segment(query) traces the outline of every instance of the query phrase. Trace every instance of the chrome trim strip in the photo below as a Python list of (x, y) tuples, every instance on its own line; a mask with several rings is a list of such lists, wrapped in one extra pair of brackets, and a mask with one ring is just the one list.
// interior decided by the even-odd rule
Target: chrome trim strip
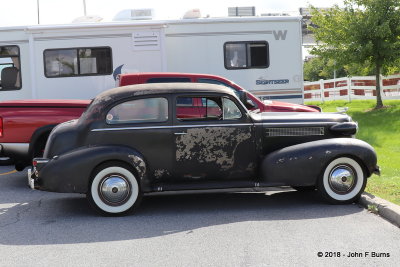
[(4, 155), (9, 155), (11, 151), (11, 154), (26, 155), (28, 154), (29, 148), (29, 143), (1, 143), (2, 149), (3, 147), (2, 151)]
[(307, 126), (316, 125), (320, 126), (325, 125), (334, 125), (338, 123), (339, 122), (306, 122), (302, 123), (296, 122), (285, 122), (283, 123), (255, 123), (255, 125), (266, 126), (303, 126)]
[(112, 128), (103, 128), (93, 129), (91, 130), (92, 132), (107, 131), (132, 130), (138, 130), (159, 129), (164, 129), (183, 128), (187, 128), (208, 127), (222, 127), (243, 126), (252, 126), (255, 124), (250, 123), (244, 124), (219, 124), (199, 125), (184, 125), (164, 126), (158, 126), (138, 127), (132, 127)]

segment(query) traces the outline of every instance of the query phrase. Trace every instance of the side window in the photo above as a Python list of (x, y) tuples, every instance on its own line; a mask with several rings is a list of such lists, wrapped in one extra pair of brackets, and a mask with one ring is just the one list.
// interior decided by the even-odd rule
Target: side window
[(141, 99), (124, 102), (115, 106), (107, 113), (106, 118), (106, 122), (109, 124), (118, 124), (135, 123), (158, 122), (164, 122), (168, 120), (168, 100), (165, 98), (147, 98), (145, 99)]
[(87, 76), (92, 75), (108, 75), (112, 73), (112, 63), (111, 48), (107, 47), (98, 47), (96, 48), (82, 48), (60, 49), (49, 49), (44, 51), (45, 76), (49, 78), (62, 77)]
[(21, 76), (20, 69), (21, 71), (20, 52), (18, 46), (0, 46), (0, 90), (16, 90), (21, 89)]
[(161, 77), (159, 78), (151, 78), (147, 80), (147, 83), (167, 83), (184, 82), (191, 82), (190, 78), (176, 77)]
[[(176, 103), (176, 116), (178, 120), (217, 120), (222, 118), (222, 103), (220, 97), (178, 97)], [(185, 103), (185, 105), (182, 104)]]
[[(242, 113), (238, 107), (233, 101), (226, 97), (177, 97), (176, 113), (177, 119), (182, 121), (199, 120), (203, 121), (220, 120), (234, 120), (242, 118)], [(187, 99), (191, 99), (191, 105), (182, 106), (180, 103)]]
[(240, 110), (236, 104), (231, 100), (228, 98), (224, 97), (223, 99), (222, 97), (223, 109), (223, 119), (226, 120), (236, 120), (241, 118), (242, 116), (242, 114)]
[(228, 42), (224, 44), (224, 56), (225, 68), (230, 70), (235, 69), (263, 68), (269, 68), (269, 49), (267, 41), (247, 41), (245, 42)]

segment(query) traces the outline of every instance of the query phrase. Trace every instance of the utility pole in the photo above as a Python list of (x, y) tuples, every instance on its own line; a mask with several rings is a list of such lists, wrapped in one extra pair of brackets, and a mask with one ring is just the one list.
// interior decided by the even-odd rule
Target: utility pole
[(87, 14), (86, 9), (86, 0), (83, 0), (84, 12), (84, 16), (88, 15)]
[(37, 23), (40, 24), (40, 17), (39, 4), (39, 0), (37, 0)]

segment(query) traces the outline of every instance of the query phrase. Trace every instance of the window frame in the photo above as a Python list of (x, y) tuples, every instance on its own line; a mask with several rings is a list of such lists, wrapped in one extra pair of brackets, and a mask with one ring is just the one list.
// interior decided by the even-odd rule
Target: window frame
[[(47, 78), (69, 78), (75, 77), (96, 76), (102, 76), (111, 75), (113, 72), (113, 52), (111, 47), (109, 46), (99, 46), (97, 47), (76, 47), (56, 48), (52, 48), (43, 50), (43, 64), (44, 76)], [(79, 58), (80, 60), (79, 53), (79, 49), (109, 49), (110, 53), (110, 64), (111, 62), (110, 68), (110, 72), (104, 73), (99, 74), (99, 73), (80, 74), (76, 74), (65, 76), (48, 76), (46, 72), (46, 58), (45, 54), (47, 51), (68, 50), (77, 50), (77, 55), (78, 65), (77, 63), (78, 68), (78, 72), (80, 72), (80, 65)]]
[[(19, 61), (20, 66), (19, 66), (18, 70), (19, 74), (19, 80), (20, 86), (12, 89), (5, 89), (1, 87), (0, 88), (0, 92), (3, 91), (12, 91), (21, 90), (23, 86), (22, 81), (22, 70), (21, 72), (22, 66), (21, 56), (20, 47), (17, 45), (0, 45), (0, 47), (16, 47), (18, 51), (18, 55), (10, 55), (10, 57), (17, 57)], [(0, 54), (0, 58), (5, 58), (5, 56), (1, 56)], [(15, 67), (14, 63), (13, 66), (14, 67)]]
[[(223, 48), (224, 65), (225, 69), (229, 70), (248, 69), (264, 69), (269, 68), (270, 64), (270, 62), (269, 43), (267, 41), (263, 40), (264, 41), (229, 41), (224, 43)], [(227, 53), (226, 46), (230, 44), (245, 44), (246, 46), (246, 62), (247, 66), (245, 67), (232, 67), (228, 65), (226, 54)], [(249, 58), (250, 57), (249, 52), (249, 48), (247, 47), (251, 44), (265, 44), (266, 46), (267, 53), (266, 64), (265, 66), (258, 67), (248, 66)]]

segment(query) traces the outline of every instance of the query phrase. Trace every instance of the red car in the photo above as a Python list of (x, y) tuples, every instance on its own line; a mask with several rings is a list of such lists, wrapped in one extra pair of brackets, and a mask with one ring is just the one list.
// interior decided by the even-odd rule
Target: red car
[[(117, 86), (123, 86), (136, 84), (151, 83), (185, 82), (209, 83), (214, 84), (223, 85), (232, 89), (249, 110), (258, 110), (261, 112), (319, 112), (321, 111), (319, 107), (302, 105), (284, 102), (267, 100), (263, 101), (238, 85), (231, 81), (220, 76), (207, 74), (179, 73), (169, 73), (162, 72), (158, 73), (140, 73), (120, 74), (117, 78)], [(199, 105), (193, 102), (193, 106), (197, 106)]]

